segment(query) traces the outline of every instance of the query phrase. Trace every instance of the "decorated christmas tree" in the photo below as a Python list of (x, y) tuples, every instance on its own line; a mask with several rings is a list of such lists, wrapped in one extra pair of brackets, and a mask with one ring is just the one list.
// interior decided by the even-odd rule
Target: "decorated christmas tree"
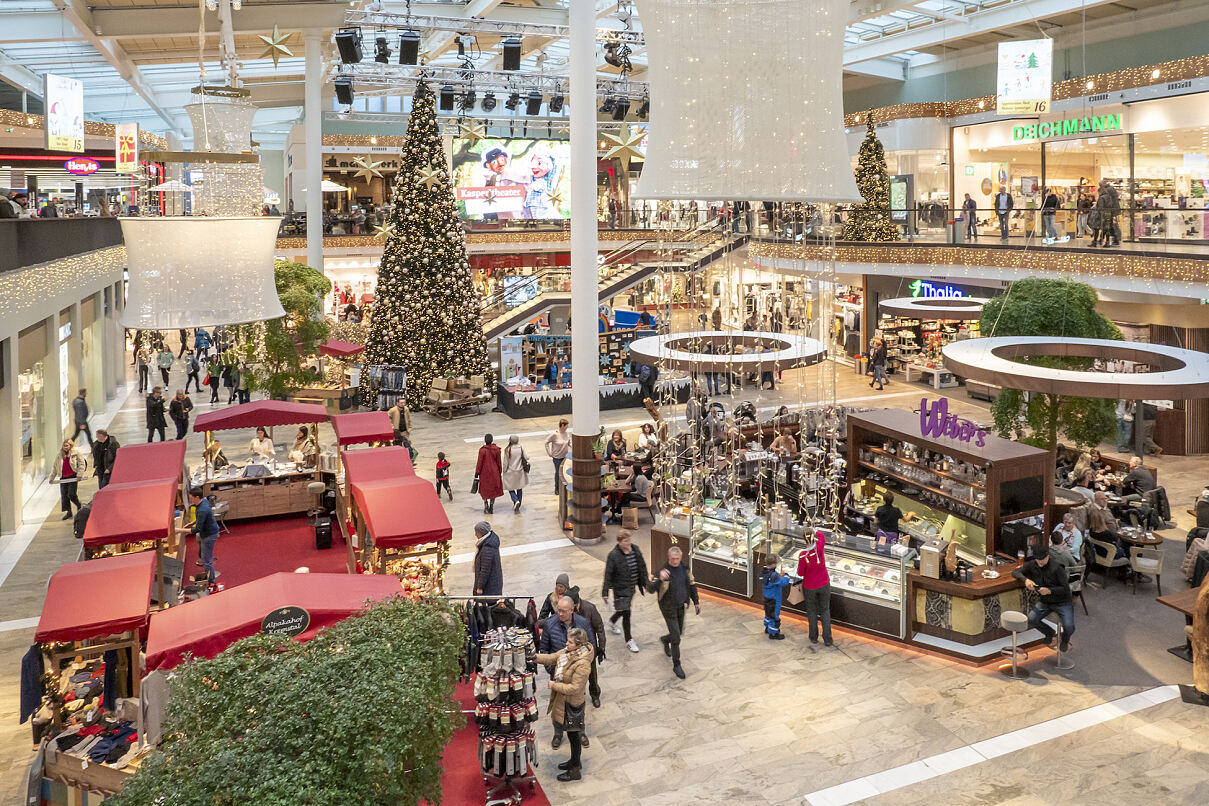
[(407, 401), (412, 410), (419, 408), (435, 377), (489, 375), (489, 365), (480, 314), (480, 300), (473, 284), (465, 246), (465, 236), (458, 214), (437, 122), (434, 95), (421, 83), (416, 90), (396, 182), (394, 207), (386, 233), (386, 242), (379, 272), (376, 301), (366, 342), (366, 359), (369, 364), (400, 365), (407, 370)]
[(868, 119), (866, 136), (860, 148), (855, 176), (856, 183), (864, 201), (854, 206), (849, 212), (843, 230), (842, 239), (854, 241), (890, 241), (898, 239), (898, 227), (891, 221), (889, 175), (887, 170), (884, 149), (876, 135), (871, 114)]

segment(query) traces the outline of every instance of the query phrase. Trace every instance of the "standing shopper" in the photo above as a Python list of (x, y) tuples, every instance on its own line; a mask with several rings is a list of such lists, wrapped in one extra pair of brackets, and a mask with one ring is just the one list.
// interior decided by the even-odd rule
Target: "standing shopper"
[(211, 390), (209, 403), (214, 404), (219, 402), (219, 393), (218, 391), (221, 380), (222, 368), (217, 359), (211, 359), (208, 363), (206, 381)]
[(668, 561), (660, 570), (657, 578), (648, 583), (648, 592), (657, 593), (659, 606), (669, 632), (660, 638), (665, 652), (672, 659), (674, 675), (684, 680), (686, 676), (681, 664), (680, 645), (685, 623), (685, 610), (690, 599), (694, 606), (696, 615), (700, 615), (700, 605), (697, 587), (691, 572), (682, 563), (682, 550), (674, 545), (668, 552)]
[(152, 442), (154, 434), (158, 433), (161, 442), (165, 440), (166, 419), (165, 414), (165, 403), (160, 386), (156, 386), (146, 400), (146, 423), (148, 431), (147, 442)]
[(778, 556), (770, 554), (766, 559), (760, 575), (760, 579), (764, 600), (764, 617), (763, 624), (769, 639), (774, 640), (783, 640), (784, 636), (781, 630), (781, 620), (780, 616), (784, 589), (791, 584), (790, 578), (780, 573), (777, 568), (779, 561)]
[(978, 236), (977, 221), (977, 203), (967, 192), (962, 207), (965, 219), (966, 235), (976, 241)]
[(883, 340), (877, 340), (871, 357), (871, 361), (873, 372), (873, 379), (869, 384), (872, 388), (875, 382), (879, 391), (883, 389), (885, 383), (888, 383), (888, 378), (886, 372), (886, 364), (888, 357), (888, 351)]
[[(565, 644), (571, 629), (580, 629), (584, 631), (589, 644), (593, 644), (593, 632), (588, 619), (576, 612), (576, 603), (570, 595), (559, 596), (554, 612), (539, 624), (539, 637), (537, 651), (539, 655), (556, 652), (558, 647)], [(556, 749), (561, 745), (563, 728), (555, 723), (551, 746)], [(592, 670), (595, 666), (595, 656), (593, 656), (589, 673), (589, 685), (594, 674)], [(554, 666), (547, 665), (547, 672), (553, 677), (555, 673)], [(584, 740), (583, 745), (589, 744)], [(586, 735), (580, 739), (587, 739)], [(577, 594), (579, 589), (574, 589)]]
[(230, 404), (235, 401), (237, 394), (237, 388), (239, 380), (239, 375), (237, 366), (233, 363), (229, 363), (224, 366), (221, 376), (223, 386), (228, 389), (228, 398), (227, 403)]
[(824, 557), (825, 539), (822, 532), (816, 532), (814, 548), (802, 552), (799, 556), (797, 574), (802, 580), (802, 586), (809, 623), (809, 636), (812, 643), (818, 642), (821, 621), (822, 636), (825, 646), (833, 646), (830, 613), (830, 580)]
[(186, 379), (185, 392), (189, 391), (191, 381), (195, 386), (196, 391), (200, 394), (201, 390), (200, 371), (201, 367), (197, 357), (192, 351), (188, 351), (184, 360), (187, 375)]
[(1009, 236), (1009, 221), (1014, 205), (1014, 200), (1011, 194), (1007, 192), (1006, 186), (1001, 185), (999, 191), (994, 198), (994, 204), (995, 212), (999, 220), (1001, 239), (1006, 241)]
[[(601, 707), (600, 696), (601, 692), (598, 676), (598, 665), (606, 660), (606, 648), (607, 636), (605, 632), (604, 623), (596, 606), (590, 602), (582, 598), (578, 587), (570, 588), (570, 595), (575, 607), (575, 612), (587, 621), (589, 625), (589, 637), (596, 650), (590, 673), (588, 692), (594, 708)], [(584, 744), (588, 745), (586, 734)]]
[(446, 492), (450, 501), (454, 500), (449, 479), (449, 474), (450, 462), (447, 460), (444, 452), (438, 452), (437, 459), (435, 466), (435, 484), (438, 498), (443, 487)]
[(1047, 245), (1055, 243), (1058, 238), (1055, 222), (1056, 213), (1060, 203), (1055, 189), (1051, 187), (1046, 190), (1042, 203), (1043, 241)]
[[(607, 557), (602, 588), (602, 601), (607, 604), (610, 589), (614, 597), (614, 612), (609, 621), (614, 634), (624, 635), (627, 648), (632, 652), (640, 651), (631, 633), (631, 612), (633, 596), (636, 590), (645, 595), (649, 579), (646, 561), (638, 547), (633, 544), (631, 531), (621, 529), (617, 536), (617, 544)], [(621, 628), (617, 623), (620, 619)]]
[(190, 502), (196, 509), (194, 524), (191, 528), (191, 533), (197, 537), (199, 560), (197, 564), (207, 571), (209, 583), (213, 584), (220, 574), (215, 570), (213, 553), (215, 544), (219, 536), (219, 527), (214, 517), (209, 499), (203, 497), (201, 488), (190, 488), (189, 497)]
[(194, 405), (189, 397), (185, 394), (184, 390), (178, 389), (173, 399), (169, 405), (169, 414), (176, 428), (176, 440), (185, 439), (187, 433), (190, 413), (193, 409)]
[(109, 482), (116, 459), (116, 453), (120, 445), (116, 438), (110, 436), (106, 429), (98, 429), (92, 448), (93, 462), (95, 474), (98, 481), (98, 489), (103, 489)]
[(85, 434), (91, 447), (93, 441), (92, 436), (88, 422), (90, 411), (86, 401), (86, 389), (79, 389), (77, 397), (73, 399), (72, 406), (74, 425), (74, 432), (71, 438), (74, 444), (74, 442), (82, 430)]
[(523, 498), (523, 488), (527, 483), (530, 464), (517, 435), (510, 435), (508, 444), (503, 452), (501, 479), (502, 487), (506, 489), (513, 503), (514, 512), (518, 512), (522, 506)]
[(70, 439), (64, 441), (51, 470), (50, 483), (58, 482), (60, 490), (61, 506), (64, 513), (62, 520), (68, 520), (74, 516), (70, 504), (75, 503), (77, 513), (82, 506), (77, 493), (78, 481), (86, 466), (85, 460), (74, 452), (74, 442)]
[(139, 393), (145, 393), (148, 391), (149, 383), (149, 356), (146, 347), (136, 347), (135, 352), (135, 363), (137, 367), (139, 383)]
[(544, 445), (546, 453), (552, 459), (554, 466), (554, 494), (558, 495), (562, 479), (561, 468), (571, 448), (571, 436), (568, 430), (569, 421), (564, 418), (559, 420), (557, 430), (551, 433), (547, 438)]
[(162, 378), (163, 386), (167, 386), (169, 382), (169, 376), (170, 370), (175, 358), (171, 350), (164, 346), (158, 354), (156, 360), (156, 365), (160, 372)]
[(565, 648), (551, 654), (537, 654), (537, 663), (553, 667), (554, 671), (549, 684), (551, 695), (548, 709), (557, 730), (564, 730), (570, 738), (571, 756), (569, 760), (558, 765), (563, 772), (556, 777), (563, 782), (581, 779), (581, 734), (584, 728), (585, 712), (585, 689), (589, 678), (593, 652), (586, 631), (581, 628), (572, 628), (568, 633)]
[(500, 551), (500, 540), (488, 522), (480, 522), (475, 526), (476, 546), (474, 561), (474, 594), (482, 596), (502, 596), (503, 580)]
[(484, 513), (492, 514), (494, 506), (494, 500), (503, 494), (503, 485), (501, 471), (501, 452), (499, 446), (493, 444), (493, 436), (489, 433), (484, 435), (484, 445), (480, 447), (476, 464), (474, 480), (471, 492), (478, 492), (484, 503)]
[(250, 402), (250, 384), (249, 371), (246, 363), (241, 363), (239, 367), (237, 388), (238, 394), (238, 403), (243, 404)]

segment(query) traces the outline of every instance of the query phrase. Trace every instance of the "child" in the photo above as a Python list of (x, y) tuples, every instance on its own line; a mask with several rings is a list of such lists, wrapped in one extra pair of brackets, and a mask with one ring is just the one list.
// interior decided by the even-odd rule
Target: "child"
[(439, 452), (435, 468), (436, 476), (436, 487), (438, 495), (443, 486), (447, 492), (450, 501), (454, 500), (449, 480), (449, 472), (450, 462), (447, 461), (443, 452)]
[(764, 621), (765, 630), (770, 640), (783, 640), (785, 636), (780, 631), (780, 615), (783, 590), (790, 585), (792, 580), (787, 576), (780, 574), (777, 569), (778, 561), (777, 556), (769, 556), (765, 561), (760, 577), (760, 581), (763, 587), (765, 616)]

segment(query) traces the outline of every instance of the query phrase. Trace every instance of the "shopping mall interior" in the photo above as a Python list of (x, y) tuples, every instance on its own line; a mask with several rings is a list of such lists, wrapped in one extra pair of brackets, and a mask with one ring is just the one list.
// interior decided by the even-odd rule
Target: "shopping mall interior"
[(1209, 4), (1201, 0), (10, 0), (0, 4), (0, 661), (0, 802), (33, 806), (290, 803), (475, 805), (1205, 804), (1209, 798), (1209, 148)]

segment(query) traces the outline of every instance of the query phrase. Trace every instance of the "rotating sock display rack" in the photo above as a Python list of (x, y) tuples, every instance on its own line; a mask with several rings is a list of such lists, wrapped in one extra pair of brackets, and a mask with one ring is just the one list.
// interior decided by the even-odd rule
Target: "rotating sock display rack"
[(482, 637), (479, 656), (479, 670), (474, 679), (475, 721), (479, 726), (478, 756), (485, 783), (494, 785), (487, 794), (486, 806), (514, 806), (524, 799), (517, 784), (528, 784), (532, 793), (535, 781), (534, 770), (538, 764), (535, 734), (530, 724), (538, 719), (539, 712), (535, 695), (536, 652), (531, 631), (522, 628), (511, 627), (488, 630)]

